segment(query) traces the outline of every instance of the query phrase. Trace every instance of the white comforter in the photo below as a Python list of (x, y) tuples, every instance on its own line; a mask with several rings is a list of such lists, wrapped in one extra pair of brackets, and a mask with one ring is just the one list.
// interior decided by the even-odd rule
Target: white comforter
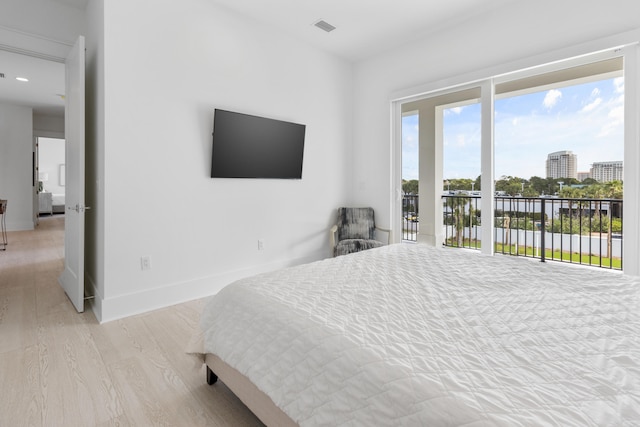
[(500, 256), (490, 257), (461, 250), (434, 248), (423, 245), (395, 245), (243, 279), (225, 288), (207, 304), (202, 320), (206, 351), (215, 353), (250, 379), (295, 421), (304, 426), (340, 425), (369, 426), (640, 426), (640, 281), (610, 272)]
[(65, 194), (67, 193), (53, 193), (52, 198), (52, 205), (55, 206), (65, 206)]

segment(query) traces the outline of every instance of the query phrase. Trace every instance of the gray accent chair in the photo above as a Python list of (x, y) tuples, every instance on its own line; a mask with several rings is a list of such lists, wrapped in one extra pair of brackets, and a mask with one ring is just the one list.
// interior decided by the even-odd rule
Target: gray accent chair
[[(389, 243), (390, 237), (390, 230), (380, 228), (375, 226), (374, 211), (371, 207), (356, 208), (350, 207), (340, 207), (338, 211), (337, 223), (330, 230), (330, 240), (333, 253), (333, 257), (361, 251), (382, 246)], [(386, 244), (376, 239), (376, 231), (380, 231), (386, 233)]]

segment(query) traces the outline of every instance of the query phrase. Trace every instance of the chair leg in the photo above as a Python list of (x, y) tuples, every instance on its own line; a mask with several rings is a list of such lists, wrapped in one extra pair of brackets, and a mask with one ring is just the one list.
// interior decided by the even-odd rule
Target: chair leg
[(0, 242), (2, 245), (2, 249), (0, 250), (6, 250), (6, 246), (8, 245), (8, 240), (6, 226), (6, 217), (4, 213), (4, 212), (0, 214), (1, 215), (0, 224), (2, 238), (2, 242)]

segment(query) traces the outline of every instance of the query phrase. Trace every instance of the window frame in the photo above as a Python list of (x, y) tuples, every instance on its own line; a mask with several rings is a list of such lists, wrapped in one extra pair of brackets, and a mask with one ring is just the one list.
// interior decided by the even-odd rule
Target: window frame
[[(421, 88), (413, 89), (413, 95), (399, 94), (392, 99), (392, 156), (393, 186), (396, 190), (397, 197), (391, 207), (392, 221), (398, 230), (402, 231), (401, 204), (397, 200), (401, 199), (402, 167), (402, 114), (415, 109), (415, 105), (439, 98), (445, 99), (453, 94), (473, 88), (480, 88), (481, 116), (481, 165), (482, 181), (491, 183), (482, 187), (482, 224), (492, 224), (494, 191), (494, 103), (496, 99), (579, 83), (609, 78), (621, 74), (625, 76), (625, 86), (624, 163), (629, 166), (624, 168), (624, 204), (623, 217), (634, 218), (640, 211), (640, 122), (638, 118), (640, 109), (640, 58), (638, 43), (640, 32), (623, 35), (636, 40), (595, 52), (571, 56), (558, 51), (555, 55), (568, 55), (556, 60), (544, 62), (539, 58), (538, 65), (528, 66), (513, 70), (478, 78), (461, 76), (457, 80), (464, 83), (436, 82)], [(439, 131), (436, 127), (430, 139), (435, 142), (435, 147), (428, 147), (428, 152), (436, 158), (432, 159), (420, 153), (419, 170), (420, 193), (427, 196), (420, 199), (421, 222), (425, 221), (418, 236), (418, 242), (436, 245), (442, 244), (438, 231), (443, 216), (435, 213), (441, 210), (442, 155), (438, 159), (437, 152), (442, 153), (441, 141), (437, 143)], [(633, 221), (626, 221), (623, 252), (630, 262), (625, 262), (624, 273), (634, 275), (640, 275), (640, 248), (640, 225)], [(483, 227), (482, 240), (491, 244), (482, 244), (482, 253), (493, 255), (493, 227)], [(394, 233), (394, 240), (399, 243), (402, 233)], [(428, 179), (423, 183), (423, 170), (427, 171)], [(423, 158), (427, 161), (427, 165), (422, 165)]]

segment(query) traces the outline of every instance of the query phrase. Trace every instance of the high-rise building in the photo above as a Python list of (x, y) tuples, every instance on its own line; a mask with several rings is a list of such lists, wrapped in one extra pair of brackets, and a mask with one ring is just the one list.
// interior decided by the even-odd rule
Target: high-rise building
[(588, 178), (591, 178), (591, 172), (577, 172), (577, 180), (581, 182)]
[(616, 180), (621, 181), (623, 180), (623, 161), (611, 161), (607, 162), (593, 162), (591, 170), (591, 177), (599, 182), (608, 182)]
[(557, 151), (559, 152), (549, 153), (546, 162), (546, 177), (555, 179), (564, 178), (572, 178), (577, 179), (577, 156), (571, 151)]

